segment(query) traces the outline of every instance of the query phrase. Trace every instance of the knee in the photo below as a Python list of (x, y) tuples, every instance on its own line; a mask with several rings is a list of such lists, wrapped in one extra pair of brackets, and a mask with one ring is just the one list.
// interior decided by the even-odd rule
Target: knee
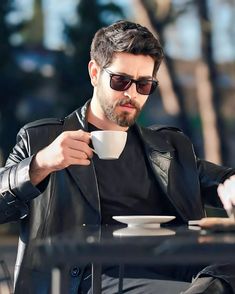
[(232, 294), (234, 293), (231, 286), (228, 283), (221, 279), (212, 277), (200, 277), (193, 281), (191, 285), (185, 292), (181, 293), (182, 294)]

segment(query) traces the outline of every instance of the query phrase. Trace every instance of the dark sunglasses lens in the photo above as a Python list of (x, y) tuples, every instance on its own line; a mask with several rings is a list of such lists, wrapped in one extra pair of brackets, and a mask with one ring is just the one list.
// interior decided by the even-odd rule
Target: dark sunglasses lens
[(120, 75), (112, 75), (111, 77), (110, 84), (111, 88), (117, 91), (124, 91), (128, 89), (131, 82), (132, 81), (128, 78)]
[(153, 93), (157, 86), (157, 81), (152, 81), (149, 80), (145, 81), (138, 81), (137, 84), (137, 92), (143, 95), (149, 95)]

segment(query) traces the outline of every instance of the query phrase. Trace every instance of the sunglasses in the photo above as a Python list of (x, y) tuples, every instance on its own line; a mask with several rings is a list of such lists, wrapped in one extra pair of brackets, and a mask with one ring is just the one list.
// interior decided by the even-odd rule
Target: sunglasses
[(113, 90), (120, 91), (125, 91), (131, 87), (132, 83), (136, 83), (136, 91), (140, 94), (145, 95), (149, 95), (153, 93), (157, 87), (158, 85), (158, 81), (150, 79), (142, 79), (136, 80), (129, 77), (125, 75), (116, 74), (112, 72), (105, 68), (102, 68), (109, 74), (110, 78), (110, 86)]

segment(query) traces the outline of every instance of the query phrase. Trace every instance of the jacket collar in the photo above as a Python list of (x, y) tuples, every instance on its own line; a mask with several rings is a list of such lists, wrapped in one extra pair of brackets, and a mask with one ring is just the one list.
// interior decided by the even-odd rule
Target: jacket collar
[[(159, 132), (155, 132), (167, 127), (163, 126), (156, 126), (148, 128), (141, 127), (136, 124), (135, 123), (135, 128), (136, 128), (140, 136), (145, 143), (151, 149), (156, 150), (160, 152), (169, 152), (174, 150), (174, 149), (170, 143), (164, 138), (162, 136)], [(87, 111), (90, 104), (91, 99), (89, 99), (85, 104), (85, 105), (80, 108), (76, 110), (71, 114), (65, 118), (63, 131), (69, 130), (75, 130), (82, 129), (86, 132), (88, 130)]]
[(65, 117), (63, 129), (63, 131), (73, 130), (77, 130), (82, 129), (85, 131), (88, 131), (87, 113), (90, 102), (90, 100), (89, 100), (80, 108), (79, 108), (70, 114), (69, 116)]
[(162, 136), (160, 132), (156, 132), (166, 127), (162, 126), (157, 126), (150, 128), (144, 128), (137, 125), (136, 126), (140, 136), (144, 142), (145, 146), (148, 147), (149, 151), (153, 151), (153, 150), (157, 151), (161, 153), (165, 153), (174, 151), (174, 149), (172, 145), (164, 138)]

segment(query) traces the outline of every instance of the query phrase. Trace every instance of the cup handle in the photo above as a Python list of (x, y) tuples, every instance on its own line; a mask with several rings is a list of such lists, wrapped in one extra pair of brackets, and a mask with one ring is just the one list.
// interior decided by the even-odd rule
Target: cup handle
[(96, 151), (92, 148), (91, 149), (94, 153), (98, 155)]

